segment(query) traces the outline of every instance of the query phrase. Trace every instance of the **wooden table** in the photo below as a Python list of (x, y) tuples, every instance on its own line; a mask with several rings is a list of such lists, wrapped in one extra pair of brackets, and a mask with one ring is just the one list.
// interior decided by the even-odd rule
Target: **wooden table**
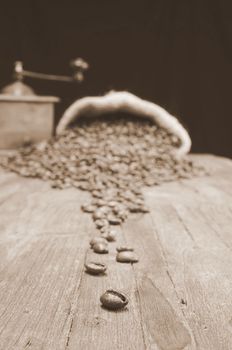
[[(14, 174), (1, 171), (0, 178), (0, 350), (38, 349), (53, 350), (108, 350), (112, 349), (135, 350), (178, 350), (182, 349), (225, 350), (232, 350), (232, 164), (230, 160), (207, 155), (195, 156), (212, 171), (212, 175), (174, 183), (165, 184), (159, 187), (145, 190), (146, 200), (151, 209), (151, 213), (143, 215), (132, 215), (118, 231), (118, 242), (110, 244), (110, 254), (102, 256), (93, 253), (89, 248), (89, 240), (94, 234), (94, 226), (90, 216), (81, 212), (79, 205), (89, 200), (88, 193), (70, 189), (60, 191), (50, 188), (48, 184), (38, 180), (21, 178)], [(119, 312), (112, 312), (105, 310), (100, 306), (99, 297), (109, 286), (127, 292), (130, 301), (126, 310)], [(140, 258), (139, 263), (133, 265), (121, 264), (115, 261), (115, 246), (124, 243), (133, 246)], [(106, 276), (100, 277), (85, 274), (83, 266), (86, 259), (102, 261), (108, 264), (108, 272)]]

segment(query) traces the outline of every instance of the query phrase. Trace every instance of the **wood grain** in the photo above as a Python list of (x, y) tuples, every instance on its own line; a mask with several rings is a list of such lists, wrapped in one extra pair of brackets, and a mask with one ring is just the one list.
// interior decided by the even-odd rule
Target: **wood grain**
[[(81, 212), (80, 205), (90, 198), (86, 192), (70, 189), (60, 191), (50, 188), (48, 184), (38, 180), (21, 178), (14, 174), (0, 171), (0, 350), (69, 350), (84, 349), (183, 350), (232, 350), (232, 254), (232, 161), (208, 155), (193, 156), (210, 170), (210, 176), (179, 181), (144, 190), (146, 201), (151, 209), (149, 214), (132, 215), (117, 231), (117, 243), (111, 243), (109, 255), (98, 255), (89, 249), (89, 241), (96, 233), (90, 216)], [(99, 299), (102, 292), (111, 287), (125, 291), (130, 301), (126, 309), (120, 312), (111, 312), (102, 308)], [(116, 246), (123, 244), (133, 245), (140, 260), (134, 265), (116, 263)], [(107, 263), (108, 268), (106, 276), (91, 276), (84, 272), (84, 262), (90, 260)]]

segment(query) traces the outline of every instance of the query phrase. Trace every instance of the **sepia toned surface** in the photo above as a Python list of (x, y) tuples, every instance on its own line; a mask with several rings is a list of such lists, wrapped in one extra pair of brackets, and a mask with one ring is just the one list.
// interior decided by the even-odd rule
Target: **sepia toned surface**
[[(207, 155), (193, 156), (213, 172), (210, 176), (183, 180), (144, 190), (145, 200), (152, 212), (144, 214), (131, 214), (127, 221), (117, 230), (118, 239), (109, 245), (109, 254), (97, 255), (89, 248), (89, 240), (95, 235), (95, 228), (90, 216), (82, 212), (81, 205), (89, 199), (89, 194), (76, 189), (51, 189), (47, 183), (39, 180), (21, 178), (17, 175), (1, 170), (0, 175), (0, 350), (43, 349), (49, 350), (78, 349), (150, 349), (154, 350), (205, 349), (228, 350), (232, 348), (232, 305), (231, 301), (232, 283), (231, 227), (232, 221), (232, 164), (230, 160)], [(126, 309), (116, 312), (106, 310), (101, 307), (100, 297), (104, 291), (111, 288), (122, 291), (130, 298)], [(133, 265), (116, 263), (116, 247), (125, 245), (134, 248), (140, 262)], [(107, 265), (107, 273), (102, 276), (93, 276), (85, 273), (84, 263), (93, 260)]]

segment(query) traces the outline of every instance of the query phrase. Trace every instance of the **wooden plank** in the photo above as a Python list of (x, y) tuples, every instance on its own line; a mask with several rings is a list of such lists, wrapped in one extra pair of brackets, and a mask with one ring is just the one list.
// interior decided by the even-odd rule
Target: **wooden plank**
[(50, 236), (50, 238), (37, 238), (32, 240), (30, 246), (26, 246), (22, 255), (17, 257), (1, 274), (1, 285), (0, 296), (1, 300), (0, 337), (1, 349), (24, 349), (28, 343), (32, 349), (64, 349), (67, 341), (72, 319), (73, 306), (77, 293), (83, 268), (84, 250), (80, 243), (80, 237), (72, 237), (68, 236), (59, 238)]
[(180, 299), (177, 295), (171, 278), (170, 277), (166, 259), (163, 249), (155, 233), (156, 229), (151, 219), (150, 215), (146, 214), (146, 219), (142, 216), (135, 215), (134, 217), (127, 221), (123, 228), (124, 233), (129, 245), (133, 245), (140, 257), (140, 262), (133, 265), (136, 277), (143, 329), (145, 335), (146, 349), (174, 350), (181, 349), (192, 349), (191, 344), (191, 333), (184, 319), (180, 305)]
[[(217, 188), (225, 192), (228, 196), (232, 196), (232, 161), (229, 159), (221, 157), (217, 157), (212, 155), (194, 155), (193, 158), (194, 159), (204, 166), (209, 170), (209, 175), (207, 178), (207, 184), (212, 184), (216, 191)], [(193, 179), (193, 181), (197, 183), (196, 184), (200, 186), (203, 182), (199, 181), (199, 179)]]
[[(0, 339), (1, 349), (23, 349), (27, 348), (38, 349), (64, 349), (68, 340), (74, 310), (82, 274), (85, 254), (88, 244), (90, 230), (94, 229), (90, 218), (85, 218), (81, 215), (79, 199), (86, 200), (87, 195), (77, 191), (58, 191), (49, 189), (48, 185), (40, 181), (24, 180), (20, 190), (11, 199), (3, 204), (0, 216), (7, 216), (9, 221), (4, 230), (1, 231), (2, 244), (5, 236), (5, 247), (7, 251), (0, 275)], [(63, 217), (60, 211), (65, 202), (65, 208)], [(34, 191), (29, 187), (33, 183)]]
[(14, 175), (15, 177), (14, 181), (4, 186), (0, 196), (3, 196), (0, 215), (0, 250), (4, 253), (0, 260), (0, 267), (2, 267), (17, 255), (23, 245), (30, 240), (32, 235), (39, 234), (48, 235), (49, 233), (54, 234), (62, 234), (71, 233), (75, 234), (75, 230), (78, 225), (78, 215), (80, 215), (80, 202), (85, 201), (88, 195), (82, 192), (69, 190), (60, 192), (61, 191), (51, 190), (49, 184), (38, 180), (25, 179)]
[[(37, 349), (61, 350), (73, 349), (113, 349), (190, 350), (207, 349), (228, 350), (232, 348), (231, 331), (232, 307), (230, 298), (232, 289), (231, 248), (232, 198), (230, 189), (232, 176), (232, 161), (211, 156), (193, 156), (212, 170), (211, 176), (165, 184), (153, 189), (144, 189), (147, 204), (151, 207), (151, 214), (131, 216), (118, 232), (118, 242), (110, 244), (110, 254), (103, 256), (95, 255), (89, 248), (88, 241), (95, 231), (90, 216), (81, 212), (80, 207), (89, 197), (88, 193), (70, 189), (61, 191), (50, 189), (49, 185), (39, 180), (20, 178), (14, 174), (0, 171), (0, 349), (6, 350)], [(110, 312), (101, 308), (99, 298), (102, 292), (109, 287), (120, 289), (128, 294), (130, 301), (126, 310), (119, 312)], [(115, 262), (116, 245), (125, 243), (133, 246), (140, 257), (139, 263), (132, 266)], [(83, 271), (84, 261), (93, 258), (107, 263), (108, 267), (107, 275), (103, 277), (90, 276)]]
[[(77, 312), (73, 320), (73, 325), (68, 346), (69, 350), (81, 349), (85, 350), (92, 349), (106, 350), (111, 349), (115, 350), (122, 349), (140, 350), (145, 349), (143, 330), (141, 324), (140, 309), (138, 305), (138, 301), (136, 291), (137, 288), (132, 267), (130, 264), (121, 264), (116, 262), (116, 246), (123, 243), (123, 238), (120, 228), (117, 235), (117, 243), (111, 243), (109, 247), (109, 254), (104, 256), (100, 256), (94, 253), (89, 249), (86, 257), (87, 261), (95, 261), (105, 263), (108, 268), (106, 277), (92, 276), (84, 274), (79, 291), (79, 299), (77, 307)], [(125, 310), (115, 312), (111, 312), (100, 307), (99, 299), (102, 293), (111, 288), (122, 291), (128, 295), (129, 303)]]
[[(4, 289), (0, 289), (0, 296), (3, 301), (2, 310), (2, 326), (0, 340), (5, 349), (20, 348), (26, 346), (38, 349), (45, 348), (54, 349), (75, 348), (88, 349), (94, 346), (100, 349), (108, 349), (111, 343), (111, 349), (126, 348), (129, 340), (133, 349), (144, 349), (144, 344), (139, 314), (135, 292), (133, 273), (130, 266), (115, 264), (116, 243), (111, 245), (111, 254), (107, 255), (109, 270), (107, 278), (100, 279), (83, 273), (84, 257), (87, 250), (89, 238), (88, 232), (94, 233), (93, 224), (89, 216), (80, 212), (80, 204), (88, 200), (88, 194), (82, 192), (70, 190), (60, 191), (51, 189), (41, 181), (25, 179), (18, 179), (21, 183), (14, 196), (3, 204), (3, 212), (9, 220), (3, 233), (6, 247), (6, 238), (11, 239), (11, 244), (8, 248), (8, 257), (5, 261), (2, 271), (2, 278), (4, 282)], [(111, 313), (101, 308), (99, 298), (102, 292), (109, 287), (125, 290), (130, 298), (130, 309), (122, 313)], [(130, 338), (125, 330), (127, 324), (131, 327)], [(18, 280), (6, 278), (13, 275), (18, 276)], [(84, 232), (80, 235), (80, 228), (84, 228)], [(78, 260), (74, 258), (76, 254), (80, 256)], [(35, 188), (29, 188), (32, 182)], [(68, 316), (62, 309), (68, 310)], [(88, 251), (89, 258), (92, 251)], [(6, 296), (10, 289), (10, 295)], [(76, 280), (71, 276), (75, 275)], [(69, 302), (67, 307), (67, 298)]]
[[(155, 212), (152, 212), (152, 216), (156, 225), (158, 235), (166, 257), (168, 273), (172, 281), (178, 296), (183, 305), (183, 311), (188, 325), (192, 331), (196, 348), (211, 349), (232, 349), (231, 333), (228, 327), (228, 322), (230, 318), (231, 308), (230, 294), (232, 289), (231, 278), (231, 253), (220, 241), (218, 237), (213, 234), (209, 237), (210, 229), (203, 226), (202, 222), (192, 215), (193, 211), (189, 212), (182, 212), (182, 221), (184, 224), (181, 228), (181, 222), (176, 214), (171, 215), (167, 208), (163, 210), (157, 207)], [(193, 237), (194, 247), (189, 244), (187, 237)], [(186, 215), (190, 218), (186, 221)]]
[[(163, 186), (157, 192), (157, 198), (154, 191), (147, 197), (147, 201), (152, 209), (151, 213), (156, 231), (166, 259), (168, 272), (179, 297), (183, 303), (183, 311), (188, 325), (193, 332), (193, 341), (197, 349), (232, 349), (230, 324), (231, 314), (231, 305), (230, 294), (232, 289), (231, 253), (225, 242), (226, 238), (231, 241), (231, 236), (227, 224), (231, 227), (232, 219), (226, 210), (216, 211), (219, 207), (216, 202), (224, 202), (224, 210), (229, 205), (228, 199), (222, 191), (213, 202), (211, 196), (207, 197), (203, 192), (191, 190), (191, 183), (198, 183), (197, 179), (184, 181), (185, 185), (176, 183)], [(221, 226), (222, 236), (212, 227), (217, 221), (222, 224), (223, 216), (226, 227)], [(201, 188), (206, 187), (210, 178), (206, 177), (200, 181)]]

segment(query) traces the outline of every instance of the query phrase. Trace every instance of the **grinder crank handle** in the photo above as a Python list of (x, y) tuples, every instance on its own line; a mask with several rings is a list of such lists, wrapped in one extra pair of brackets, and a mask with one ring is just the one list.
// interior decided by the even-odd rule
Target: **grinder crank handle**
[(22, 81), (24, 77), (28, 77), (36, 79), (47, 80), (57, 81), (64, 82), (82, 82), (84, 79), (84, 72), (89, 68), (89, 64), (81, 58), (78, 58), (71, 61), (70, 64), (73, 70), (73, 72), (72, 76), (68, 76), (58, 75), (43, 73), (24, 70), (22, 61), (17, 61), (15, 62), (14, 71), (14, 78), (18, 81)]

